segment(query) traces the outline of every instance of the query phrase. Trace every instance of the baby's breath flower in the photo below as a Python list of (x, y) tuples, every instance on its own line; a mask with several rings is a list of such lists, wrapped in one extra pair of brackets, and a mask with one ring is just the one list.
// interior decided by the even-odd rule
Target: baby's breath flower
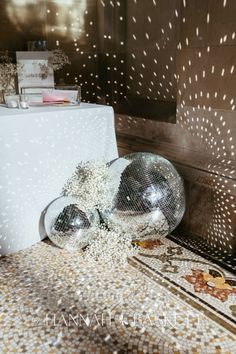
[(77, 167), (75, 172), (65, 185), (63, 189), (64, 196), (65, 195), (77, 197), (82, 205), (85, 209), (90, 210), (96, 209), (103, 210), (110, 207), (112, 202), (113, 197), (113, 193), (111, 189), (111, 179), (108, 166), (104, 163), (92, 162), (87, 162), (85, 163), (80, 163)]
[(23, 70), (23, 65), (14, 63), (13, 62), (12, 58), (9, 56), (8, 52), (3, 52), (5, 53), (0, 54), (0, 90), (6, 91), (14, 93), (16, 88), (15, 85), (15, 80), (16, 76), (20, 74)]
[(71, 64), (71, 63), (67, 55), (60, 49), (56, 49), (52, 51), (51, 51), (50, 55), (48, 59), (48, 63), (46, 64), (39, 63), (39, 66), (41, 71), (41, 75), (42, 79), (46, 80), (50, 72), (50, 69), (53, 69), (53, 71), (57, 71), (62, 69), (66, 64)]
[[(77, 167), (75, 172), (72, 176), (66, 183), (63, 189), (64, 195), (71, 196), (78, 198), (80, 205), (86, 210), (91, 210), (98, 209), (101, 211), (111, 208), (113, 199), (116, 192), (116, 184), (112, 182), (112, 176), (106, 163), (91, 161), (93, 162), (80, 163)], [(105, 225), (99, 225), (92, 233), (89, 238), (87, 247), (85, 251), (84, 256), (87, 262), (92, 264), (95, 262), (112, 265), (119, 264), (127, 264), (127, 258), (133, 256), (138, 253), (138, 248), (132, 244), (132, 238), (131, 233), (125, 233), (122, 229), (117, 226), (115, 230), (109, 230)], [(70, 244), (71, 243), (67, 243), (67, 249)]]
[(120, 264), (124, 265), (128, 263), (127, 262), (128, 257), (132, 257), (138, 253), (138, 247), (132, 245), (132, 239), (130, 235), (113, 231), (110, 231), (101, 225), (95, 232), (93, 238), (90, 240), (89, 245), (86, 249), (84, 255), (85, 260), (90, 263), (98, 262), (100, 263), (107, 264), (110, 266)]
[(52, 55), (49, 57), (48, 62), (48, 66), (52, 68), (55, 71), (57, 71), (61, 69), (67, 64), (71, 64), (71, 63), (67, 55), (60, 49), (56, 49), (51, 52)]

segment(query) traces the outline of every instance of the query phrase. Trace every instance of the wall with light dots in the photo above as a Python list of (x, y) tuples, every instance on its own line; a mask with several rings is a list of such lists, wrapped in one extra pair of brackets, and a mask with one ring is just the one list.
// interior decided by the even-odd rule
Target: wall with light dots
[[(169, 7), (168, 13), (160, 19), (158, 14), (164, 13), (165, 2), (157, 0), (147, 2), (148, 12), (144, 10), (142, 1), (132, 0), (131, 2), (134, 14), (132, 40), (136, 42), (136, 50), (138, 54), (138, 62), (136, 52), (131, 52), (135, 65), (131, 64), (131, 85), (127, 88), (143, 95), (146, 89), (147, 100), (151, 96), (171, 99), (173, 94), (177, 102), (176, 125), (143, 119), (127, 115), (117, 115), (117, 128), (120, 144), (125, 152), (135, 150), (150, 150), (164, 154), (174, 161), (181, 170), (186, 180), (187, 206), (185, 217), (180, 229), (191, 235), (198, 235), (212, 247), (216, 247), (221, 253), (236, 254), (236, 162), (235, 158), (236, 122), (236, 23), (234, 15), (236, 11), (236, 2), (232, 0), (183, 0), (175, 3), (176, 8)], [(165, 67), (158, 67), (159, 59), (164, 55), (165, 47), (171, 39), (173, 28), (177, 29), (176, 35), (175, 57), (171, 54), (166, 56)], [(160, 39), (153, 45), (153, 33), (145, 31), (144, 21), (150, 24), (163, 21), (159, 32), (155, 37)], [(140, 41), (145, 43), (145, 53), (139, 45)], [(176, 67), (169, 67), (172, 58), (175, 63)], [(153, 63), (157, 65), (153, 71)], [(147, 75), (148, 81), (143, 80)]]
[(48, 49), (51, 50), (59, 47), (66, 52), (71, 61), (71, 65), (66, 66), (63, 70), (55, 75), (56, 81), (63, 78), (65, 83), (72, 84), (76, 83), (83, 86), (83, 98), (87, 101), (95, 101), (97, 93), (97, 9), (96, 0), (40, 0), (36, 1), (32, 0), (0, 0), (0, 51), (7, 50), (11, 52), (27, 50), (27, 41), (42, 40), (46, 40)]

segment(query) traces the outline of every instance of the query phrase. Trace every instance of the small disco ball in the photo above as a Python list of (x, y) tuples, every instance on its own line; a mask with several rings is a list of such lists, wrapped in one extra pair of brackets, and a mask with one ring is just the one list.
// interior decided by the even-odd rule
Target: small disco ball
[(88, 245), (89, 242), (92, 237), (95, 230), (100, 223), (100, 218), (98, 213), (96, 210), (92, 212), (84, 210), (79, 203), (78, 199), (71, 197), (64, 196), (56, 199), (47, 207), (44, 218), (45, 231), (52, 242), (59, 247), (74, 250), (80, 249)]
[(166, 159), (158, 155), (150, 153), (132, 153), (121, 158), (116, 159), (110, 162), (110, 170), (112, 183), (111, 187), (111, 191), (114, 195), (112, 207), (108, 210), (102, 212), (102, 218), (106, 222), (110, 229), (115, 229), (122, 232), (131, 234), (133, 239), (139, 239), (157, 237), (166, 235), (175, 229), (183, 217), (185, 209), (185, 197), (183, 181), (174, 166)]

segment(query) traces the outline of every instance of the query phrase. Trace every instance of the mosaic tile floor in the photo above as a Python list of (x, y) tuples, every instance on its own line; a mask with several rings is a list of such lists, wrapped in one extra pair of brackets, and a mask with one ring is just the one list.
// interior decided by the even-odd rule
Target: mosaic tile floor
[(70, 253), (55, 247), (48, 242), (41, 242), (26, 250), (0, 258), (0, 353), (65, 353), (69, 354), (106, 353), (134, 353), (185, 354), (236, 353), (236, 277), (226, 271), (168, 239), (164, 239), (142, 243), (140, 253), (129, 261), (129, 265), (120, 267), (95, 266), (85, 263), (80, 253)]
[(208, 259), (235, 274), (236, 274), (236, 255), (235, 251), (231, 252), (227, 251), (221, 251), (217, 248), (212, 246), (206, 242), (207, 240), (202, 238), (195, 235), (191, 235), (178, 231), (167, 237), (170, 239), (188, 249), (195, 252), (203, 257)]

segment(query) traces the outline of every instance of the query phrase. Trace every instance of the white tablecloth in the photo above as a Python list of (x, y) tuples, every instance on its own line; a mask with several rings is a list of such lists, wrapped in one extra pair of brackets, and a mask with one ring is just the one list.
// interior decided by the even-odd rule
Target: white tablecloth
[(80, 161), (97, 160), (109, 161), (118, 157), (114, 126), (114, 115), (112, 107), (87, 104), (83, 104), (79, 107), (35, 107), (28, 110), (17, 110), (0, 107), (0, 254), (4, 254), (19, 250), (29, 246), (40, 240), (39, 225), (41, 213), (49, 203), (60, 195), (64, 183), (71, 175)]

